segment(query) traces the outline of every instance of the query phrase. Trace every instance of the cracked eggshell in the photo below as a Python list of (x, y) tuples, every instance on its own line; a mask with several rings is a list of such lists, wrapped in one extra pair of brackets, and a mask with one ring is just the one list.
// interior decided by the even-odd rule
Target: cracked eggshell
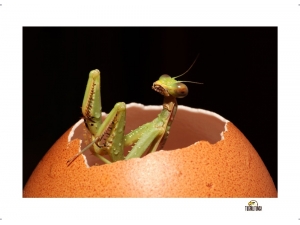
[[(175, 119), (171, 128), (169, 138), (163, 150), (139, 158), (98, 166), (92, 166), (96, 163), (102, 164), (89, 152), (79, 156), (71, 165), (67, 166), (66, 162), (83, 148), (85, 144), (83, 140), (84, 128), (83, 120), (79, 121), (71, 128), (53, 145), (34, 170), (23, 191), (23, 197), (253, 197), (277, 197), (277, 191), (270, 175), (263, 162), (253, 147), (246, 138), (232, 123), (215, 113), (200, 109), (194, 109), (183, 106), (179, 106)], [(161, 106), (144, 106), (140, 104), (132, 103), (127, 105), (126, 128), (126, 133), (144, 123), (153, 120), (161, 110)]]

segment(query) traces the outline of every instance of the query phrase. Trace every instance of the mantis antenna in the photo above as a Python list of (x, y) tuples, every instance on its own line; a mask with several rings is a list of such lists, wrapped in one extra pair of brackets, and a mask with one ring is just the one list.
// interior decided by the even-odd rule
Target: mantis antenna
[(179, 77), (184, 75), (185, 74), (192, 68), (199, 56), (199, 52), (196, 58), (188, 69), (183, 73), (175, 77), (172, 77), (175, 79)]
[[(193, 66), (197, 60), (199, 56), (199, 52), (196, 57), (196, 58), (188, 69), (183, 73), (175, 77), (172, 77), (175, 79), (186, 74)], [(204, 84), (202, 83), (190, 81), (178, 81), (175, 83), (185, 82), (199, 84)]]

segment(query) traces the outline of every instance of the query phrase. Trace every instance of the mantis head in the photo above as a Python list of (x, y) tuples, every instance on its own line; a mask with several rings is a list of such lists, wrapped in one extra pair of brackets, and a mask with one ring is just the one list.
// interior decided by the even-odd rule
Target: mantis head
[(152, 89), (153, 89), (158, 92), (164, 96), (169, 97), (167, 96), (172, 96), (175, 98), (183, 98), (188, 95), (188, 90), (187, 86), (183, 83), (179, 81), (176, 81), (176, 79), (169, 76), (170, 75), (164, 74), (160, 76), (159, 80), (153, 83)]
[(196, 58), (190, 67), (189, 67), (187, 71), (180, 75), (175, 77), (172, 77), (166, 74), (164, 74), (160, 76), (158, 81), (154, 82), (152, 88), (153, 89), (161, 94), (166, 97), (173, 96), (171, 97), (178, 98), (184, 98), (188, 93), (188, 88), (183, 82), (202, 84), (202, 83), (195, 82), (189, 81), (178, 81), (175, 79), (181, 76), (182, 76), (188, 72), (192, 67), (196, 61), (199, 55), (199, 53)]

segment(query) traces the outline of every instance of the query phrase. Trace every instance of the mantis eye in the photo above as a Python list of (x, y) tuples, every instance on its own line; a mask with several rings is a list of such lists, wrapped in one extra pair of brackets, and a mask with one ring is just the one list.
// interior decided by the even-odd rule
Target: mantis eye
[(188, 88), (184, 83), (178, 82), (179, 83), (174, 83), (172, 88), (169, 92), (171, 95), (177, 98), (185, 98), (183, 97), (187, 96), (188, 92)]

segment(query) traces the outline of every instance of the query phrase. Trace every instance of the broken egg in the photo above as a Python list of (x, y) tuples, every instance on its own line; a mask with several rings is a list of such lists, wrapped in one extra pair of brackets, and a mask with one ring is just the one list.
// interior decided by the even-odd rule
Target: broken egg
[[(87, 133), (83, 120), (78, 121), (74, 126), (64, 133), (50, 149), (36, 167), (23, 190), (23, 197), (253, 197), (277, 197), (277, 191), (270, 175), (259, 155), (248, 140), (232, 123), (216, 113), (201, 109), (195, 109), (183, 106), (179, 106), (171, 128), (169, 137), (163, 149), (140, 158), (120, 161), (110, 164), (104, 164), (88, 151), (78, 157), (68, 166), (66, 162), (84, 148)], [(144, 106), (140, 104), (132, 103), (127, 105), (125, 134), (145, 123), (153, 120), (161, 110), (163, 106)]]

